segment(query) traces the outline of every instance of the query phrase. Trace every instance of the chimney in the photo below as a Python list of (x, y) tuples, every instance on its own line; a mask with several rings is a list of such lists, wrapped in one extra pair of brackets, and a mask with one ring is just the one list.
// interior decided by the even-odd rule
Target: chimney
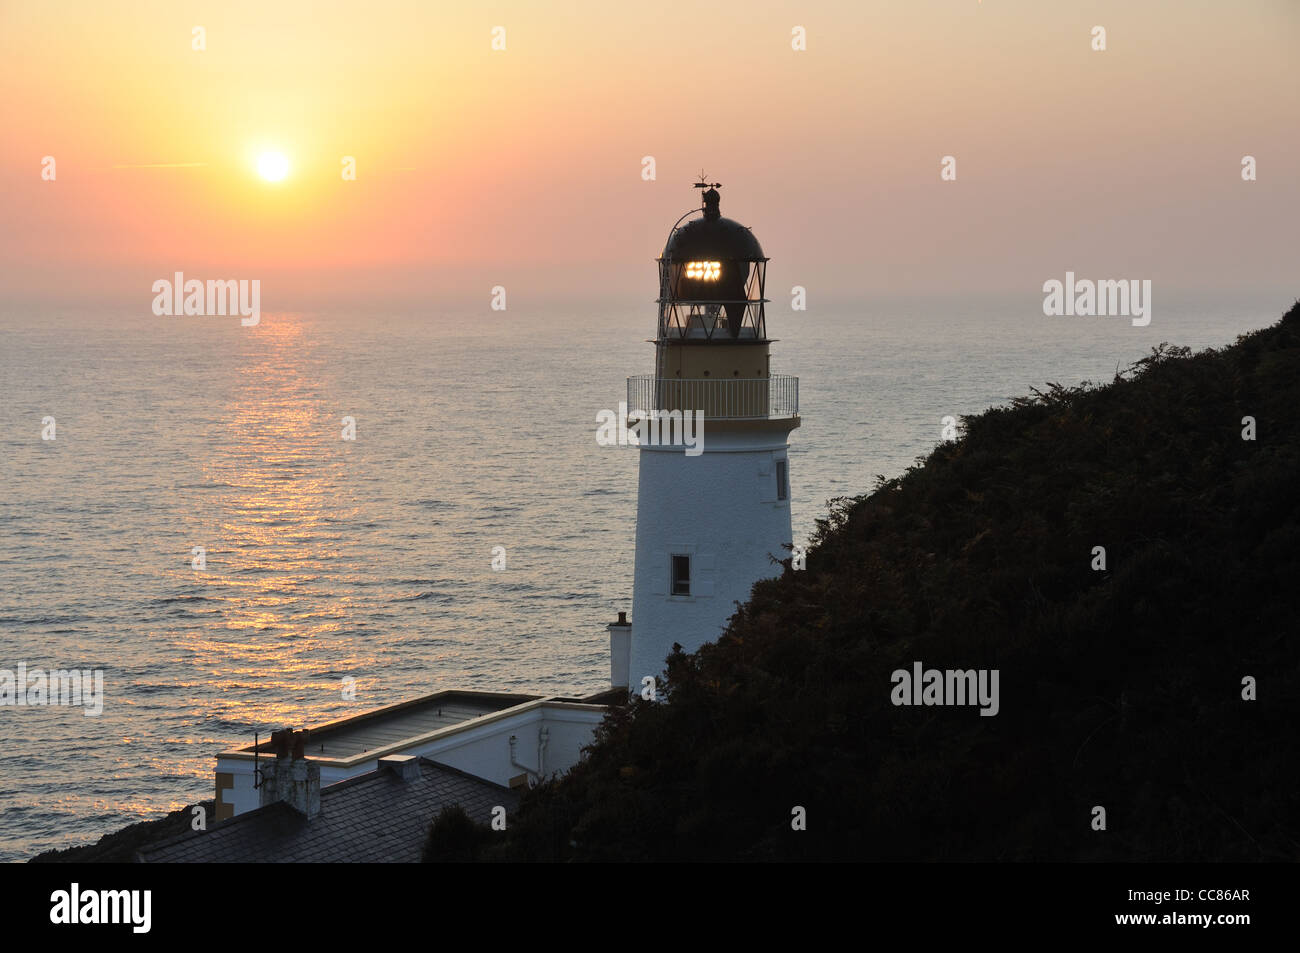
[(632, 624), (627, 620), (625, 611), (619, 611), (617, 621), (607, 625), (610, 641), (611, 687), (628, 689), (630, 684), (629, 677), (631, 650)]
[(411, 755), (389, 755), (378, 759), (378, 770), (390, 773), (395, 777), (405, 782), (416, 780), (420, 777), (419, 758)]
[(288, 728), (272, 732), (271, 742), (276, 756), (262, 771), (262, 778), (259, 790), (261, 806), (283, 801), (310, 820), (320, 813), (320, 766), (304, 758), (308, 731)]

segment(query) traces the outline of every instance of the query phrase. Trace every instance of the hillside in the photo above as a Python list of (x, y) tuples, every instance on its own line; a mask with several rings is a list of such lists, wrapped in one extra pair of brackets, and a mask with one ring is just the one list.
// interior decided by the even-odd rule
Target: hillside
[[(1300, 558), (1300, 314), (1299, 303), (1277, 325), (1202, 354), (1164, 346), (1107, 385), (1057, 387), (965, 419), (963, 436), (865, 496), (833, 502), (802, 570), (757, 585), (719, 642), (669, 659), (667, 704), (638, 701), (610, 716), (585, 760), (565, 778), (532, 791), (502, 841), (477, 853), (480, 859), (643, 860), (679, 859), (1082, 860), (1296, 860), (1300, 853), (1295, 732), (1299, 722), (1295, 596)], [(891, 673), (920, 661), (926, 668), (999, 670), (999, 712), (983, 718), (975, 707), (895, 706)], [(807, 809), (807, 831), (791, 830), (792, 807)], [(1242, 439), (1244, 416), (1256, 418), (1257, 440)], [(1257, 700), (1243, 700), (1245, 677), (1257, 679)], [(1093, 830), (1093, 807), (1106, 809), (1106, 830)], [(1092, 569), (1096, 546), (1105, 546), (1106, 569)]]
[(103, 836), (97, 842), (61, 849), (52, 849), (30, 858), (29, 863), (133, 863), (137, 849), (191, 830), (195, 806), (202, 807), (206, 817), (215, 817), (215, 804), (211, 799), (173, 811), (162, 817), (134, 823)]

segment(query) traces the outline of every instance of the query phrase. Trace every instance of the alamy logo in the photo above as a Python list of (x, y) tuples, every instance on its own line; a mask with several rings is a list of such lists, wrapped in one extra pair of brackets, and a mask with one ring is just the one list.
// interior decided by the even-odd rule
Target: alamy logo
[(78, 883), (74, 882), (67, 891), (59, 889), (51, 894), (50, 922), (57, 925), (98, 924), (130, 924), (136, 934), (147, 933), (151, 930), (151, 890), (81, 890)]
[(1067, 271), (1064, 283), (1055, 279), (1048, 280), (1041, 288), (1045, 294), (1043, 313), (1048, 316), (1131, 316), (1133, 326), (1144, 327), (1150, 323), (1152, 298), (1150, 279), (1112, 280), (1093, 281), (1086, 279), (1076, 281), (1074, 272)]
[(900, 669), (893, 672), (890, 679), (894, 686), (891, 692), (891, 701), (896, 706), (956, 706), (977, 705), (981, 707), (980, 716), (997, 716), (999, 709), (999, 669), (944, 670), (930, 669), (924, 670), (921, 662), (916, 661), (911, 671)]
[(83, 715), (90, 717), (102, 715), (104, 693), (103, 689), (104, 675), (103, 670), (58, 670), (28, 669), (25, 662), (19, 662), (15, 670), (0, 669), (0, 706), (84, 706)]
[[(597, 428), (596, 441), (599, 446), (682, 446), (686, 456), (700, 456), (703, 451), (704, 411), (700, 410), (690, 411), (672, 410), (632, 411), (629, 416), (626, 402), (620, 402), (618, 412), (603, 410), (596, 415)], [(634, 421), (629, 427), (629, 418)]]
[(241, 326), (257, 326), (260, 322), (260, 279), (220, 280), (209, 279), (206, 283), (197, 279), (185, 280), (182, 272), (175, 272), (173, 280), (158, 279), (151, 286), (156, 295), (152, 307), (155, 316), (212, 316), (241, 315)]

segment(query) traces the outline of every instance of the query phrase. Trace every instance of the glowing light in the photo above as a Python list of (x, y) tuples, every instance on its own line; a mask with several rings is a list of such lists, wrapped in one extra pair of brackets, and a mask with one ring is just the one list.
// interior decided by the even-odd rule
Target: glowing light
[(720, 275), (720, 262), (712, 261), (693, 261), (687, 263), (685, 267), (685, 274), (687, 278), (709, 281), (717, 280)]
[(280, 152), (268, 152), (260, 155), (257, 160), (257, 172), (265, 180), (271, 182), (278, 182), (283, 180), (289, 172), (289, 159)]

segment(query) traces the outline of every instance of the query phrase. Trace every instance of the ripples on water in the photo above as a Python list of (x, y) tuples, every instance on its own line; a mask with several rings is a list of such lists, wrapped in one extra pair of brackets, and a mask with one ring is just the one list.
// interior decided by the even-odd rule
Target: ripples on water
[[(624, 377), (653, 370), (651, 311), (622, 314), (449, 316), (266, 314), (255, 329), (228, 318), (148, 318), (108, 313), (0, 314), (3, 495), (0, 504), (0, 666), (104, 668), (107, 698), (100, 718), (69, 708), (0, 708), (0, 860), (76, 843), (211, 795), (214, 754), (260, 729), (314, 723), (448, 687), (585, 692), (603, 688), (608, 676), (606, 622), (631, 605), (636, 451), (595, 445), (595, 413), (622, 400)], [(1233, 305), (1167, 306), (1145, 330), (1118, 319), (1047, 319), (1037, 297), (1009, 302), (876, 303), (827, 313), (772, 314), (773, 371), (800, 375), (803, 425), (793, 436), (791, 476), (796, 537), (805, 538), (828, 498), (864, 492), (876, 473), (896, 474), (935, 444), (942, 415), (977, 411), (1047, 381), (1105, 380), (1161, 339), (1202, 348), (1275, 321), (1289, 302), (1280, 298)], [(508, 571), (491, 571), (491, 549), (506, 546)], [(40, 421), (56, 416), (57, 441), (40, 440)], [(356, 442), (340, 440), (343, 416), (356, 418)], [(357, 678), (357, 701), (340, 697), (343, 677)], [(206, 548), (206, 572), (189, 566), (194, 546)]]

